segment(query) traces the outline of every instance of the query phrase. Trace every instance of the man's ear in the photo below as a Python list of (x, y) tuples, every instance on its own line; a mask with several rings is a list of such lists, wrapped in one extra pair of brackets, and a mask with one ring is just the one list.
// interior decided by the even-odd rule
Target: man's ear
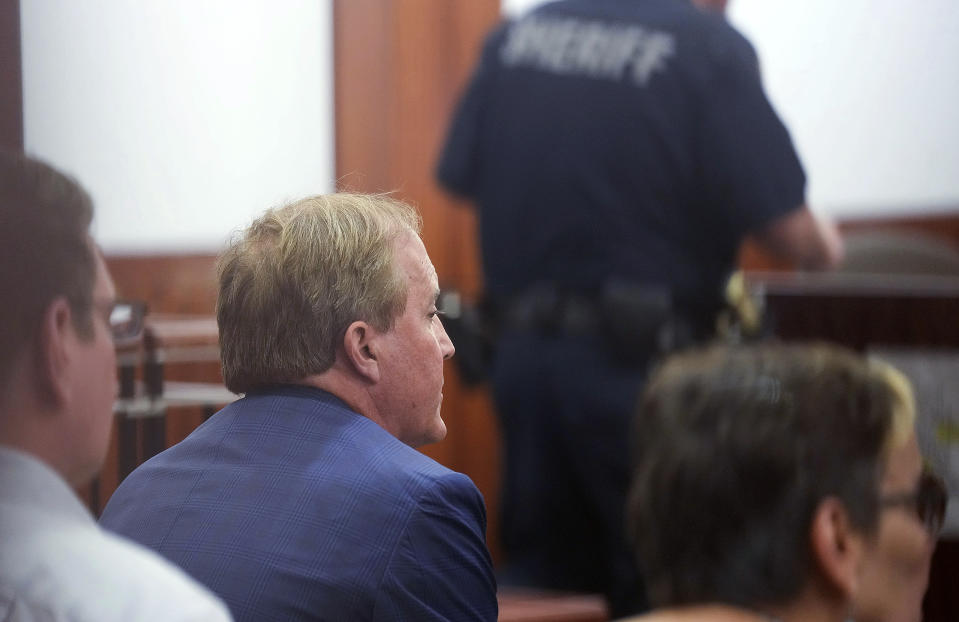
[(358, 374), (375, 383), (379, 381), (380, 377), (379, 364), (376, 357), (376, 349), (375, 345), (377, 333), (375, 329), (365, 322), (355, 321), (347, 328), (343, 342), (346, 358)]
[(852, 524), (845, 506), (837, 497), (827, 497), (820, 502), (815, 511), (810, 528), (810, 541), (814, 560), (826, 582), (846, 598), (852, 598), (857, 592), (860, 572), (865, 551), (865, 535)]
[(48, 305), (44, 311), (38, 337), (39, 345), (37, 349), (36, 368), (38, 387), (44, 396), (59, 405), (69, 403), (71, 388), (68, 373), (70, 360), (73, 353), (72, 349), (78, 338), (73, 325), (72, 310), (66, 298), (58, 297)]

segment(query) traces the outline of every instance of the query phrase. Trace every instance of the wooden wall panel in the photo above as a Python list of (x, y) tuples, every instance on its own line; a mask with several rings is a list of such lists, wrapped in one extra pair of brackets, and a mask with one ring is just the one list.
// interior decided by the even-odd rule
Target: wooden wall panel
[[(339, 188), (360, 191), (388, 191), (418, 207), (424, 219), (423, 239), (443, 286), (456, 288), (475, 299), (480, 283), (474, 215), (467, 207), (455, 204), (433, 181), (433, 171), (452, 110), (477, 60), (483, 37), (499, 18), (499, 0), (334, 0), (336, 119), (336, 169)], [(495, 558), (499, 552), (495, 517), (498, 513), (499, 436), (487, 389), (464, 387), (452, 363), (447, 363), (443, 413), (449, 432), (446, 441), (423, 448), (424, 452), (453, 469), (466, 473), (474, 480), (486, 499), (490, 520), (488, 539)]]
[(474, 65), (484, 33), (499, 19), (498, 0), (339, 0), (334, 3), (336, 66), (336, 170), (340, 189), (394, 192), (398, 197), (416, 204), (424, 216), (424, 240), (443, 281), (475, 294), (479, 283), (474, 217), (468, 208), (459, 207), (435, 185), (432, 173), (451, 112)]
[(151, 313), (210, 314), (214, 312), (216, 296), (215, 254), (198, 254), (193, 255), (117, 255), (107, 256), (107, 264), (116, 285), (118, 296), (128, 299), (147, 301)]
[(385, 10), (383, 0), (334, 1), (334, 128), (337, 187), (341, 190), (373, 191), (377, 192), (391, 190), (389, 168), (389, 151), (386, 142), (391, 135), (390, 102), (387, 98), (390, 87), (392, 66), (390, 62), (390, 13)]

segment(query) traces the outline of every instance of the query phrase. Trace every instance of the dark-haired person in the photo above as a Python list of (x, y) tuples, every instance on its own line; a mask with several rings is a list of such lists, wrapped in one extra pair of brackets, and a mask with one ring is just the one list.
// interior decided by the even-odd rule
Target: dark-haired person
[(71, 488), (87, 485), (100, 469), (107, 450), (117, 389), (114, 337), (130, 337), (121, 333), (125, 327), (112, 321), (117, 296), (103, 258), (88, 232), (94, 210), (89, 196), (76, 182), (46, 164), (17, 152), (0, 151), (0, 291), (5, 295), (0, 310), (0, 621), (125, 622), (155, 620), (214, 622), (230, 620), (225, 607), (206, 590), (160, 556), (102, 530)]
[(485, 504), (470, 478), (445, 468), (413, 448), (443, 439), (447, 430), (440, 413), (444, 361), (455, 353), (437, 312), (438, 278), (419, 235), (420, 217), (410, 206), (383, 196), (336, 194), (309, 198), (265, 213), (220, 256), (217, 310), (223, 374), (228, 389), (246, 396), (217, 413), (185, 440), (139, 467), (119, 487), (104, 512), (102, 524), (166, 555), (222, 597), (238, 620), (253, 622), (305, 620), (496, 620), (496, 586), (485, 538)]
[(946, 496), (940, 480), (924, 469), (915, 434), (915, 406), (909, 382), (892, 366), (828, 345), (765, 345), (756, 347), (716, 348), (674, 356), (651, 378), (638, 413), (637, 462), (629, 504), (628, 521), (653, 604), (661, 608), (636, 620), (647, 622), (919, 622), (932, 552), (943, 520)]

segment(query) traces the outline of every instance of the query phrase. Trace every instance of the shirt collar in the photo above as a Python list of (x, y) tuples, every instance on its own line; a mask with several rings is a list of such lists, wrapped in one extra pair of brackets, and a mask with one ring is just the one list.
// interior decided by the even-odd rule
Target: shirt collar
[(32, 455), (7, 446), (0, 445), (0, 503), (11, 503), (21, 507), (28, 507), (44, 513), (95, 524), (93, 516), (62, 477), (48, 465)]

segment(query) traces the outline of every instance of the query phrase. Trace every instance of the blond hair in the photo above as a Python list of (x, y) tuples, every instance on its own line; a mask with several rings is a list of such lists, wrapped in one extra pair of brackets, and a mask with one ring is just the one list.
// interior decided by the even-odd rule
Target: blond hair
[(890, 409), (892, 414), (891, 421), (883, 447), (882, 454), (884, 465), (891, 451), (907, 442), (914, 433), (917, 414), (915, 399), (911, 383), (905, 375), (889, 364), (879, 359), (869, 359), (870, 372), (881, 380), (889, 388), (891, 400)]
[(295, 382), (307, 376), (322, 373), (333, 364), (336, 350), (349, 324), (360, 319), (381, 330), (389, 330), (396, 316), (405, 308), (407, 291), (394, 266), (394, 242), (404, 231), (419, 235), (422, 220), (411, 206), (387, 196), (343, 193), (304, 198), (286, 206), (268, 210), (221, 254), (217, 267), (219, 286), (217, 308), (223, 375), (227, 388), (239, 394), (267, 384)]

